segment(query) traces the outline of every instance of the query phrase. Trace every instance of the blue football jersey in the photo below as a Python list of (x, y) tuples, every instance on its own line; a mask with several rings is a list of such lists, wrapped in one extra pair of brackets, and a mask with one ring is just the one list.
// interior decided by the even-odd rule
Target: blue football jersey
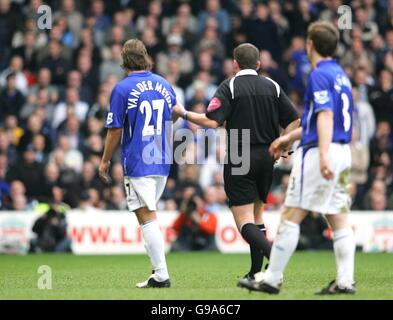
[(300, 145), (314, 145), (318, 144), (317, 120), (317, 113), (322, 110), (329, 109), (333, 111), (334, 124), (332, 142), (343, 143), (350, 143), (352, 132), (352, 122), (353, 102), (352, 98), (351, 85), (350, 81), (343, 70), (333, 58), (329, 60), (323, 60), (319, 62), (314, 70), (309, 75), (304, 101), (304, 113), (302, 119), (302, 139)]
[(168, 176), (172, 157), (172, 108), (176, 103), (176, 96), (173, 89), (165, 79), (151, 72), (148, 71), (144, 72), (135, 72), (131, 73), (114, 87), (110, 100), (110, 109), (107, 117), (106, 128), (123, 128), (121, 143), (121, 162), (125, 176), (133, 177), (156, 176)]

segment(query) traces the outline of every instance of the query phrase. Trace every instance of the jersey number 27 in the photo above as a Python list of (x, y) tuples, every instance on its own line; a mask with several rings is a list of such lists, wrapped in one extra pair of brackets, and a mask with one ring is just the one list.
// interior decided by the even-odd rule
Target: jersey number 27
[[(145, 116), (144, 126), (142, 130), (142, 136), (161, 135), (162, 131), (162, 126), (163, 112), (165, 103), (165, 99), (159, 99), (155, 100), (152, 100), (151, 103), (147, 100), (142, 101), (139, 108), (142, 114), (146, 115)], [(157, 110), (156, 127), (155, 129), (154, 124), (150, 124), (153, 114), (153, 110)]]

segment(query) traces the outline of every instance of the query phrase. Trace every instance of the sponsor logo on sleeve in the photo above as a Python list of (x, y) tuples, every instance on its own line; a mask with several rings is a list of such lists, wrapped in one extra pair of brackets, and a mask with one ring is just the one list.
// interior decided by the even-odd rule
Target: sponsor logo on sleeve
[(110, 125), (113, 121), (113, 113), (111, 112), (109, 112), (107, 116), (107, 118), (106, 125)]
[(213, 111), (221, 107), (222, 104), (219, 98), (215, 97), (210, 101), (210, 102), (207, 108), (208, 111)]
[(314, 99), (316, 103), (320, 104), (324, 104), (328, 102), (329, 102), (329, 95), (327, 90), (321, 90), (323, 91), (318, 91), (314, 92)]

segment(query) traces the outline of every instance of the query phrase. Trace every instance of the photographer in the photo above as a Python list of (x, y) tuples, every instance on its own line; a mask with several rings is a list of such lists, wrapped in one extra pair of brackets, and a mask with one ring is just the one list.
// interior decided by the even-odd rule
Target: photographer
[(35, 221), (32, 230), (38, 237), (32, 240), (31, 239), (30, 252), (40, 253), (41, 252), (71, 252), (71, 240), (67, 236), (67, 225), (66, 218), (60, 206), (52, 204), (49, 208), (46, 213), (45, 213)]
[(215, 238), (215, 234), (217, 223), (217, 219), (214, 213), (206, 211), (206, 207), (204, 201), (198, 196), (194, 194), (187, 200), (184, 199), (180, 207), (180, 213), (173, 225), (173, 228), (177, 234), (177, 238), (172, 245), (171, 251), (209, 250), (216, 250)]

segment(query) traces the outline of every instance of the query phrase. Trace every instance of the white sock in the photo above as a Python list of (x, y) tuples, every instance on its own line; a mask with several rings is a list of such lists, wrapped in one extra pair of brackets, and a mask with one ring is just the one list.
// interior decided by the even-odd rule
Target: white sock
[(333, 236), (335, 257), (336, 257), (337, 279), (336, 277), (337, 284), (341, 287), (351, 287), (354, 282), (354, 265), (355, 253), (356, 245), (354, 235), (352, 228), (348, 227), (347, 228), (341, 229), (334, 232)]
[(269, 266), (265, 273), (264, 280), (268, 283), (276, 287), (280, 284), (284, 270), (290, 258), (296, 249), (299, 238), (300, 228), (298, 224), (289, 221), (283, 220), (280, 225), (275, 239), (273, 244), (269, 261)]
[(169, 278), (166, 262), (164, 240), (158, 224), (157, 220), (153, 220), (141, 225), (143, 237), (147, 247), (147, 252), (150, 258), (154, 271), (155, 271), (154, 276), (157, 281), (163, 281)]

